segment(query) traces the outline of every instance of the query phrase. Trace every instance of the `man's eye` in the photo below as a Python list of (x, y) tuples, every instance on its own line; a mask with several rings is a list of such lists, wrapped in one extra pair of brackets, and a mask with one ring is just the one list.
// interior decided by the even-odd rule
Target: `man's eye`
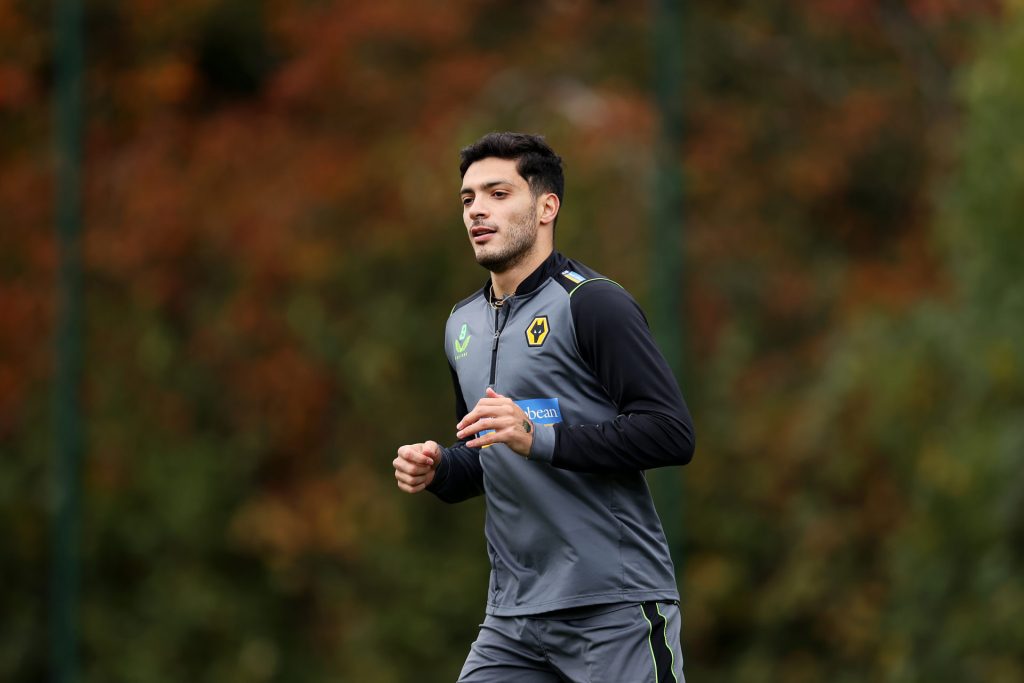
[(496, 198), (501, 199), (508, 195), (508, 193), (504, 191), (497, 191), (492, 194)]
[(472, 202), (472, 197), (463, 197), (462, 200), (462, 204), (465, 206), (469, 206)]

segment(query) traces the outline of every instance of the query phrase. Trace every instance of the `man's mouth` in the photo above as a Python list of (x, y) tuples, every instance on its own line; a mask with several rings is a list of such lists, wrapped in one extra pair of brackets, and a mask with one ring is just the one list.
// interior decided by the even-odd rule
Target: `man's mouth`
[(479, 225), (471, 228), (470, 232), (473, 242), (477, 244), (481, 244), (489, 240), (492, 235), (496, 233), (496, 229), (487, 226)]

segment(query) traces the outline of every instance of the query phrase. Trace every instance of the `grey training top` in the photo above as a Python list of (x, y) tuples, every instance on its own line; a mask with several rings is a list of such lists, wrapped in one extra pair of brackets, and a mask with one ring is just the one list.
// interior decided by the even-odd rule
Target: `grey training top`
[(655, 344), (641, 309), (624, 289), (585, 266), (554, 252), (500, 307), (490, 304), (490, 283), (455, 306), (446, 326), (445, 347), (452, 373), (458, 420), (483, 397), (487, 386), (516, 401), (536, 425), (530, 457), (525, 459), (503, 444), (473, 450), (460, 441), (444, 451), (430, 490), (446, 503), (486, 494), (486, 537), (491, 566), (487, 613), (498, 616), (519, 616), (614, 602), (678, 599), (672, 561), (643, 471), (655, 467), (688, 463), (695, 445), (691, 418), (670, 369)]

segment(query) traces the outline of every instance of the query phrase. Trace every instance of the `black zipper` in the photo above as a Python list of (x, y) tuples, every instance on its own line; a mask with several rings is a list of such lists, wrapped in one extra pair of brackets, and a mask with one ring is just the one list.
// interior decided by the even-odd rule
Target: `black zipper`
[(493, 389), (495, 387), (497, 351), (499, 342), (499, 338), (502, 331), (509, 318), (509, 314), (507, 311), (503, 322), (499, 326), (500, 312), (502, 308), (507, 308), (509, 304), (507, 300), (502, 300), (502, 304), (494, 305), (495, 317), (494, 333), (492, 345), (489, 386)]

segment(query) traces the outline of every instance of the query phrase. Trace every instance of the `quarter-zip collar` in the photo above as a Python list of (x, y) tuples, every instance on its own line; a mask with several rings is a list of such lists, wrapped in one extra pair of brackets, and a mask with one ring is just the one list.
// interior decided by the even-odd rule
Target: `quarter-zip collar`
[[(554, 249), (551, 254), (529, 275), (522, 281), (511, 296), (519, 298), (528, 296), (540, 288), (549, 278), (565, 269), (568, 259)], [(486, 302), (492, 300), (492, 283), (489, 277), (482, 290)]]

